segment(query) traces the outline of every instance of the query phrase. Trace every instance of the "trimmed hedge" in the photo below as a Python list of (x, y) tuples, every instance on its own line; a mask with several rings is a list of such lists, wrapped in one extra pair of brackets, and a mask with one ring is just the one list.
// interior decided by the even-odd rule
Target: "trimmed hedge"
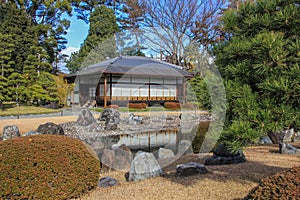
[(258, 186), (257, 186), (251, 190), (247, 197), (244, 198), (244, 200), (251, 200), (266, 199), (281, 200), (296, 199), (300, 199), (300, 166), (299, 166), (288, 170), (282, 173), (279, 173), (269, 177), (261, 181)]
[(118, 110), (119, 108), (119, 106), (115, 104), (110, 105), (106, 106), (106, 108), (113, 108)]
[(67, 199), (79, 197), (82, 194), (96, 187), (99, 177), (100, 170), (99, 161), (90, 154), (83, 143), (79, 140), (63, 136), (51, 135), (36, 135), (26, 137), (16, 138), (0, 142), (0, 199)]
[(177, 102), (166, 102), (165, 101), (164, 106), (166, 109), (177, 110), (181, 109), (181, 104)]
[(138, 109), (142, 110), (143, 109), (147, 109), (147, 104), (145, 103), (128, 103), (127, 106), (128, 108), (133, 109)]

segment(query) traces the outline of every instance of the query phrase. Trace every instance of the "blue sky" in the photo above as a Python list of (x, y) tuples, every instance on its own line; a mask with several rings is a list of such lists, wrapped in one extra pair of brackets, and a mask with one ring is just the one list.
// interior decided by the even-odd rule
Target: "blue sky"
[(79, 20), (77, 19), (76, 14), (72, 14), (74, 15), (70, 18), (66, 17), (66, 18), (71, 19), (71, 23), (70, 27), (66, 36), (67, 40), (68, 40), (67, 49), (64, 50), (63, 53), (69, 55), (73, 52), (79, 50), (81, 44), (82, 44), (88, 33), (88, 31), (89, 25), (84, 22), (85, 21)]

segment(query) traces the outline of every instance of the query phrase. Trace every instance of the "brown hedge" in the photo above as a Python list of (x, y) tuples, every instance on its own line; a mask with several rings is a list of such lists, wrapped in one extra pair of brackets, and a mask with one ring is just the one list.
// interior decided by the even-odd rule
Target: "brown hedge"
[(0, 142), (0, 198), (7, 199), (68, 199), (78, 197), (82, 194), (96, 187), (98, 181), (100, 169), (98, 160), (91, 155), (81, 141), (63, 136), (51, 135), (36, 135), (34, 136), (24, 137), (12, 139)]
[(165, 108), (173, 110), (177, 110), (181, 109), (181, 107), (180, 103), (176, 102), (165, 102), (164, 105)]
[(268, 199), (277, 200), (300, 199), (300, 166), (298, 166), (281, 173), (276, 174), (265, 179), (260, 182), (258, 186), (257, 186), (251, 190), (247, 197), (244, 198), (244, 200), (261, 200)]
[(106, 108), (113, 108), (118, 110), (119, 108), (119, 106), (114, 104), (106, 106)]
[(128, 103), (127, 106), (128, 108), (133, 109), (141, 109), (139, 110), (146, 109), (147, 108), (147, 104), (145, 103)]

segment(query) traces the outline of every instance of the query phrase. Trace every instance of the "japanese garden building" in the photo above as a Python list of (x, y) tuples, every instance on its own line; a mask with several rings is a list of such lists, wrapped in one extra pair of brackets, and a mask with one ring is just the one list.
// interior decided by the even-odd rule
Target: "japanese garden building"
[(129, 56), (122, 56), (104, 61), (87, 67), (76, 73), (76, 79), (74, 75), (68, 77), (75, 78), (75, 84), (74, 93), (71, 102), (75, 104), (80, 104), (82, 105), (89, 101), (95, 101), (98, 106), (106, 106), (112, 104), (125, 105), (129, 102), (144, 102), (150, 105), (157, 104), (161, 104), (167, 101), (174, 101), (185, 102), (185, 79), (191, 77), (191, 74), (179, 66), (158, 60), (145, 57)]

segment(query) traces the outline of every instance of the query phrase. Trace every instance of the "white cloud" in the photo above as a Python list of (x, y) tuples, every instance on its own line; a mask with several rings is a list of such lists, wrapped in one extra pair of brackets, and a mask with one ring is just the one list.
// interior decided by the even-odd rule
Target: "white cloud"
[(80, 48), (70, 47), (67, 48), (62, 51), (62, 54), (65, 54), (69, 56), (74, 52), (79, 51)]

